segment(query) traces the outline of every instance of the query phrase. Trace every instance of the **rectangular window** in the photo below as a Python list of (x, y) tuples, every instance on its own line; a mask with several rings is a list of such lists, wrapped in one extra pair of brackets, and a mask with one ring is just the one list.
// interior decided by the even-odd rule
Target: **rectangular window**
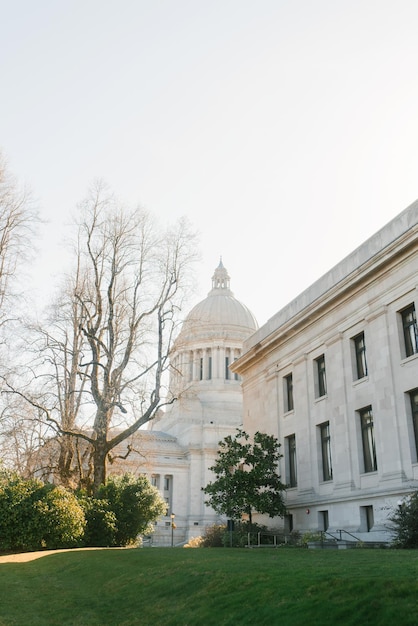
[[(234, 380), (239, 381), (240, 379), (240, 377), (237, 372), (236, 374), (235, 372), (234, 376)], [(235, 361), (238, 359), (236, 358), (233, 360)]]
[(411, 411), (413, 424), (413, 428), (415, 440), (415, 446), (417, 458), (418, 458), (418, 388), (417, 388), (409, 392), (410, 401), (411, 405)]
[(325, 357), (326, 356), (322, 355), (315, 360), (316, 366), (316, 374), (317, 390), (316, 397), (321, 397), (326, 395), (327, 391), (326, 377), (325, 362)]
[(366, 377), (368, 373), (366, 357), (366, 351), (364, 334), (363, 332), (353, 338), (354, 349), (355, 353), (356, 367), (356, 373), (357, 379), (360, 379)]
[(203, 367), (204, 361), (202, 357), (199, 360), (199, 379), (202, 380), (203, 380)]
[(225, 380), (229, 380), (230, 376), (230, 372), (229, 367), (230, 361), (228, 356), (226, 356), (225, 359)]
[(405, 352), (406, 358), (414, 354), (418, 353), (418, 332), (416, 316), (415, 305), (413, 304), (401, 311), (402, 324), (403, 330)]
[(287, 448), (287, 482), (290, 487), (297, 487), (297, 473), (296, 450), (296, 442), (295, 435), (291, 435), (286, 438)]
[(323, 481), (329, 481), (333, 479), (332, 470), (331, 445), (330, 431), (329, 422), (325, 422), (319, 426), (320, 432), (321, 448), (322, 464), (322, 475)]
[(151, 476), (151, 484), (155, 487), (159, 488), (159, 479), (160, 479), (159, 475), (155, 474)]
[(360, 507), (360, 519), (361, 527), (360, 525), (361, 532), (370, 532), (374, 525), (374, 517), (373, 506), (369, 505)]
[(374, 429), (372, 407), (370, 406), (359, 411), (361, 430), (363, 451), (364, 469), (365, 473), (377, 471), (377, 463), (375, 442), (374, 435)]
[(212, 378), (212, 356), (209, 356), (208, 359), (208, 377), (207, 375), (208, 380), (211, 380)]
[(284, 409), (286, 413), (294, 409), (293, 394), (293, 380), (292, 373), (284, 377)]
[(284, 517), (284, 529), (286, 534), (290, 534), (293, 530), (293, 515), (291, 514), (286, 514)]
[(318, 511), (318, 520), (319, 530), (321, 530), (325, 532), (329, 527), (329, 515), (328, 510), (324, 510), (322, 511)]
[(172, 501), (173, 483), (173, 479), (172, 475), (165, 475), (164, 478), (164, 492), (163, 496), (165, 501), (167, 505), (167, 514), (168, 516), (169, 512), (172, 508)]

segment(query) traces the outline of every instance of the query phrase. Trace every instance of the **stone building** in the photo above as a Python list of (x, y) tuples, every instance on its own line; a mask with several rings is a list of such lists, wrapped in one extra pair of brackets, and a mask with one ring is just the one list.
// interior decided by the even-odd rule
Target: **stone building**
[(276, 314), (244, 342), (243, 354), (232, 366), (232, 371), (243, 378), (244, 428), (247, 432), (263, 431), (277, 436), (282, 445), (281, 476), (289, 486), (286, 496), (288, 511), (285, 526), (299, 531), (342, 530), (364, 541), (388, 539), (387, 518), (393, 508), (399, 505), (405, 495), (418, 487), (418, 335), (416, 313), (418, 306), (418, 200)]
[[(209, 468), (214, 463), (218, 448), (218, 442), (242, 425), (242, 390), (239, 375), (231, 373), (230, 366), (241, 355), (244, 341), (257, 330), (258, 326), (254, 317), (247, 307), (235, 298), (230, 288), (230, 278), (221, 260), (212, 277), (212, 288), (207, 297), (190, 311), (174, 344), (171, 359), (170, 387), (177, 400), (154, 418), (146, 430), (139, 430), (132, 443), (132, 451), (124, 463), (124, 471), (145, 472), (167, 501), (167, 517), (159, 521), (151, 541), (156, 545), (179, 544), (204, 533), (204, 528), (218, 521), (218, 517), (214, 511), (205, 505), (205, 497), (202, 488), (211, 480)], [(173, 533), (171, 517), (173, 513), (176, 528)]]

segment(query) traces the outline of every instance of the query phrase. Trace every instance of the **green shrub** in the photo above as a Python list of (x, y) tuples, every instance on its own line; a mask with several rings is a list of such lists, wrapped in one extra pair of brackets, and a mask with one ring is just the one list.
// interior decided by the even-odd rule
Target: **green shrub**
[(16, 473), (0, 472), (0, 549), (17, 551), (62, 548), (73, 547), (81, 544), (85, 525), (84, 513), (75, 496), (63, 487), (55, 487), (51, 485), (47, 485), (36, 479), (25, 480)]
[(303, 533), (299, 540), (299, 545), (303, 547), (307, 547), (309, 542), (320, 542), (322, 537), (320, 532), (316, 531), (308, 531), (304, 533)]
[(293, 546), (297, 546), (300, 545), (301, 537), (301, 536), (300, 532), (296, 530), (292, 530), (287, 536), (287, 545)]
[(394, 546), (402, 548), (418, 548), (418, 490), (405, 499), (398, 507), (389, 518), (392, 524), (391, 529), (394, 534)]
[(226, 525), (219, 525), (215, 524), (211, 526), (205, 528), (205, 533), (202, 539), (202, 547), (222, 547), (224, 544), (224, 537), (226, 530)]
[[(232, 533), (232, 547), (245, 547), (248, 545), (256, 545), (258, 542), (258, 533), (262, 533), (264, 535), (262, 539), (262, 544), (274, 544), (274, 540), (273, 535), (269, 536), (269, 531), (266, 526), (254, 523), (250, 523), (246, 521), (241, 522), (236, 522), (234, 526), (234, 530)], [(223, 540), (225, 546), (231, 546), (231, 532), (226, 531), (224, 535)]]
[(263, 533), (262, 541), (263, 545), (274, 545), (274, 534), (280, 535), (280, 532), (269, 531), (266, 526), (247, 522), (235, 522), (233, 531), (228, 530), (226, 525), (215, 524), (206, 528), (202, 543), (203, 547), (244, 547), (248, 545), (250, 535), (250, 544), (255, 546), (258, 542), (258, 533)]
[(167, 506), (158, 489), (152, 485), (145, 475), (135, 476), (129, 473), (119, 476), (110, 476), (104, 485), (100, 487), (98, 498), (108, 502), (110, 511), (114, 513), (116, 521), (115, 545), (122, 546), (137, 544), (139, 535), (153, 533), (153, 524), (160, 516), (165, 514)]
[(83, 540), (84, 546), (91, 547), (107, 547), (116, 545), (117, 521), (116, 515), (110, 508), (108, 500), (94, 498), (85, 496), (80, 496), (79, 501), (84, 511), (86, 521), (86, 525)]
[(74, 494), (62, 486), (44, 485), (36, 494), (40, 497), (34, 504), (34, 512), (36, 512), (42, 525), (41, 540), (42, 546), (49, 549), (56, 548), (68, 548), (82, 545), (86, 522), (83, 509)]
[(38, 548), (40, 531), (39, 516), (33, 519), (33, 505), (36, 500), (36, 492), (44, 486), (39, 480), (23, 480), (18, 474), (2, 471), (0, 475), (0, 549), (17, 551), (34, 549), (34, 544)]
[(240, 522), (236, 522), (234, 526), (234, 530), (232, 532), (225, 529), (223, 536), (223, 545), (227, 547), (245, 547), (248, 543), (248, 524)]

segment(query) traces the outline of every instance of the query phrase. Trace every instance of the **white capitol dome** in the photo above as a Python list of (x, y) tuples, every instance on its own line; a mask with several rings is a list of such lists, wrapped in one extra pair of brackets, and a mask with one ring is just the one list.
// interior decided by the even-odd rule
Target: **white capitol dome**
[(242, 303), (235, 298), (230, 288), (230, 278), (221, 260), (212, 277), (212, 288), (207, 297), (196, 305), (186, 317), (181, 334), (183, 336), (192, 334), (196, 338), (196, 333), (200, 336), (209, 331), (222, 333), (227, 328), (230, 333), (234, 329), (248, 336), (258, 329), (257, 321), (251, 311)]
[(230, 288), (230, 278), (221, 260), (212, 277), (212, 288), (207, 297), (196, 305), (190, 311), (174, 344), (171, 356), (171, 388), (175, 396), (184, 388), (189, 389), (190, 383), (213, 387), (216, 381), (223, 387), (239, 380), (228, 368), (241, 354), (243, 342), (258, 329), (257, 321), (249, 309), (235, 298)]

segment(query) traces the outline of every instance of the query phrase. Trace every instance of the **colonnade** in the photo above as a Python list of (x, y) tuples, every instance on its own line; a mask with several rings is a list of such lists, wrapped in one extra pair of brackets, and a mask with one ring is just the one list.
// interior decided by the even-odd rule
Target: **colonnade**
[(240, 348), (220, 346), (191, 349), (179, 351), (171, 360), (172, 369), (171, 376), (171, 386), (175, 389), (195, 381), (216, 380), (239, 380), (238, 376), (229, 370), (229, 365), (240, 356), (241, 352)]

